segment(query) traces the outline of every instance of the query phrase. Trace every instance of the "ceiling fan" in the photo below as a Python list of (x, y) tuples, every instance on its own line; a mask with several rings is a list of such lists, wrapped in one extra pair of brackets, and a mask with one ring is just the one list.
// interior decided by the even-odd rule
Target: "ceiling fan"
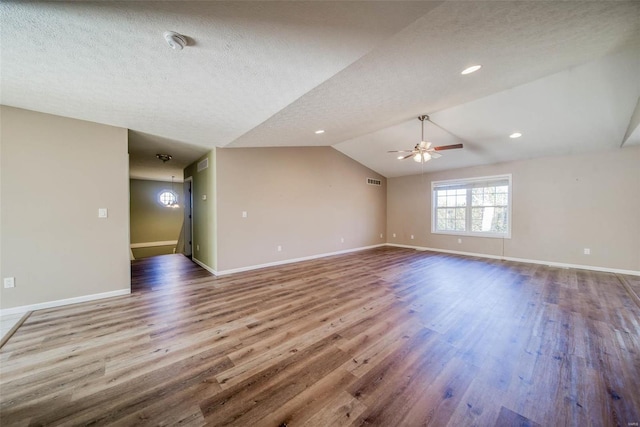
[(438, 151), (463, 148), (463, 143), (443, 146), (432, 147), (432, 143), (424, 140), (424, 120), (430, 120), (428, 115), (423, 115), (418, 117), (422, 125), (422, 137), (420, 142), (416, 144), (413, 150), (404, 150), (388, 151), (388, 153), (410, 153), (405, 155), (399, 155), (397, 158), (401, 160), (407, 159), (412, 157), (416, 162), (423, 163), (428, 161), (433, 158), (434, 160), (442, 156)]

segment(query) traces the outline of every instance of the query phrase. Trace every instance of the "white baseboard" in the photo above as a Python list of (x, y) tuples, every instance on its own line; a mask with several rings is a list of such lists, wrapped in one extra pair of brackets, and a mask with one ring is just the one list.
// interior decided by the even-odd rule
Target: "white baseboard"
[(131, 243), (130, 246), (131, 249), (146, 248), (152, 247), (169, 246), (173, 246), (177, 245), (178, 240), (171, 240), (169, 241), (161, 241), (149, 242), (135, 243)]
[(417, 246), (396, 244), (387, 243), (386, 245), (388, 246), (412, 249), (423, 251), (429, 251), (454, 254), (492, 259), (511, 261), (550, 266), (554, 267), (580, 269), (603, 272), (615, 273), (629, 275), (640, 276), (640, 271), (610, 268), (606, 267), (564, 263), (550, 261), (529, 259), (486, 254), (442, 249)]
[(311, 260), (337, 255), (355, 252), (384, 246), (387, 244), (377, 244), (374, 245), (349, 249), (327, 253), (318, 254), (304, 257), (295, 258), (249, 266), (219, 271), (216, 271), (198, 261), (194, 257), (194, 261), (215, 275), (220, 276), (249, 271), (263, 268)]
[(218, 272), (204, 263), (200, 261), (196, 258), (193, 255), (192, 257), (192, 261), (211, 273), (216, 276), (218, 276)]
[(67, 305), (114, 297), (131, 294), (131, 289), (122, 289), (114, 291), (71, 298), (40, 303), (3, 309), (0, 309), (0, 315), (8, 315), (24, 313), (31, 311), (57, 307)]

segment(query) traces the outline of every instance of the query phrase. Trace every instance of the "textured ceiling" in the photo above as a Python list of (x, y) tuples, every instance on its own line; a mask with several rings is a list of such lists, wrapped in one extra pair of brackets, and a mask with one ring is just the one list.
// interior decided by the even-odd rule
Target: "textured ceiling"
[[(640, 2), (394, 2), (19, 2), (5, 1), (0, 4), (2, 24), (0, 28), (0, 100), (1, 104), (130, 128), (131, 174), (138, 177), (167, 177), (211, 147), (236, 147), (330, 145), (388, 177), (416, 173), (411, 161), (399, 162), (385, 151), (410, 148), (419, 136), (417, 115), (427, 113), (444, 128), (468, 141), (464, 148), (425, 165), (435, 170), (549, 154), (608, 148), (615, 138), (623, 139), (638, 99), (637, 59), (640, 54)], [(526, 128), (520, 149), (497, 149), (503, 129)], [(191, 45), (181, 51), (169, 50), (161, 35), (170, 29), (189, 36)], [(173, 151), (176, 160), (163, 165), (150, 155), (160, 150)], [(456, 138), (435, 128), (429, 136), (440, 146)], [(482, 71), (461, 77), (461, 68), (481, 62)], [(525, 144), (534, 142), (536, 149), (527, 151)], [(314, 135), (313, 130), (326, 129), (323, 135)], [(638, 138), (634, 130), (630, 144)]]
[[(408, 150), (420, 141), (420, 123), (418, 118), (337, 144), (336, 149), (389, 177), (537, 157), (568, 154), (617, 148), (621, 146), (640, 95), (640, 55), (637, 50), (626, 50), (544, 78), (431, 114), (430, 118), (437, 126), (431, 123), (425, 124), (425, 138), (436, 146), (463, 143), (465, 149), (442, 152), (443, 157), (422, 165), (409, 159), (399, 161), (387, 150)], [(517, 139), (508, 138), (515, 131), (524, 135)], [(633, 133), (626, 144), (632, 145)]]

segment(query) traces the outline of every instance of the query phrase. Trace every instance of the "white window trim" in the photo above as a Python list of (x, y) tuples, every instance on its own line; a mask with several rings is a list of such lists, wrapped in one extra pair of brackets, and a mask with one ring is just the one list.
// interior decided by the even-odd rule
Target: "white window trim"
[[(511, 239), (512, 221), (513, 221), (512, 212), (512, 195), (513, 191), (512, 180), (512, 174), (505, 174), (501, 175), (497, 175), (459, 179), (431, 181), (431, 233), (435, 234), (465, 236), (494, 238)], [(435, 219), (436, 213), (435, 207), (437, 202), (435, 192), (435, 188), (444, 185), (453, 185), (457, 184), (464, 185), (470, 184), (477, 182), (496, 180), (507, 179), (509, 188), (508, 197), (508, 214), (507, 233), (474, 232), (470, 231), (459, 232), (455, 231), (440, 231), (436, 230), (436, 223)]]

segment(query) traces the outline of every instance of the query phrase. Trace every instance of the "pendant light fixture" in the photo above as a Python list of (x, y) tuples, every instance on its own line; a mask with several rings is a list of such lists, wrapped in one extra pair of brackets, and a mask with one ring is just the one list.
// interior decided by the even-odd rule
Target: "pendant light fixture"
[(171, 185), (171, 191), (174, 196), (174, 198), (168, 202), (166, 206), (172, 208), (179, 208), (180, 206), (177, 200), (177, 193), (175, 193), (174, 188), (174, 177), (172, 174)]

